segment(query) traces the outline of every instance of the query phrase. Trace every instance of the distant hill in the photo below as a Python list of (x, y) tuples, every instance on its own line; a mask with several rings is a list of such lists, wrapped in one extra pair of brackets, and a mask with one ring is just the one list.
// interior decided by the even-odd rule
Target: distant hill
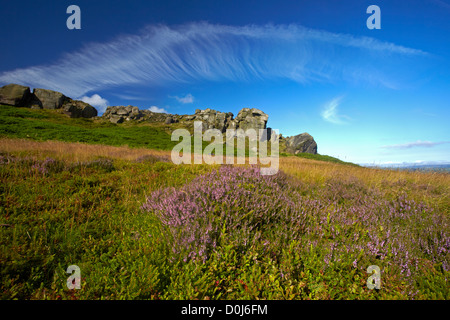
[(384, 169), (394, 169), (398, 170), (417, 171), (429, 171), (446, 172), (450, 172), (450, 163), (428, 162), (423, 163), (404, 163), (384, 165), (363, 164), (362, 166), (374, 168), (373, 167)]

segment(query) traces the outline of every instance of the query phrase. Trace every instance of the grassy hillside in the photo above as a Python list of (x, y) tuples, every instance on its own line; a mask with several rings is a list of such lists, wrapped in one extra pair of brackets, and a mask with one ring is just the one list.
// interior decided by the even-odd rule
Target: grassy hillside
[[(342, 164), (354, 166), (358, 166), (359, 165), (350, 162), (346, 162), (341, 160), (337, 158), (326, 155), (316, 154), (304, 153), (300, 153), (295, 155), (296, 157), (313, 160), (329, 162)], [(292, 155), (285, 153), (281, 153), (280, 156), (292, 156)]]
[[(174, 165), (170, 159), (171, 141), (164, 125), (157, 126), (126, 124), (120, 126), (89, 119), (70, 119), (56, 111), (22, 109), (0, 106), (0, 291), (2, 299), (364, 299), (449, 299), (450, 251), (450, 177), (449, 173), (399, 171), (364, 168), (322, 155), (301, 155), (280, 157), (280, 172), (273, 176), (262, 176), (256, 166)], [(81, 290), (68, 290), (66, 268), (75, 264), (81, 268)], [(375, 265), (381, 268), (381, 288), (373, 291), (367, 287), (367, 267)]]
[(132, 147), (149, 147), (156, 149), (168, 150), (173, 148), (177, 144), (171, 141), (169, 134), (162, 129), (153, 127), (149, 125), (118, 125), (110, 123), (80, 118), (76, 119), (72, 119), (65, 115), (60, 113), (60, 110), (36, 110), (6, 106), (0, 106), (0, 136), (19, 138), (28, 138), (42, 141), (49, 140), (55, 140), (73, 142), (81, 142), (119, 146), (124, 145)]
[[(72, 119), (65, 115), (59, 110), (38, 110), (0, 105), (0, 137), (19, 138), (24, 138), (42, 141), (53, 140), (72, 142), (79, 142), (117, 146), (127, 146), (139, 148), (148, 148), (160, 150), (171, 150), (178, 142), (171, 141), (171, 131), (177, 128), (181, 128), (182, 124), (165, 125), (160, 123), (139, 123), (133, 122), (116, 125), (106, 121), (87, 119)], [(298, 154), (297, 156), (309, 159), (340, 163), (347, 163), (326, 155)], [(211, 143), (203, 141), (203, 149)], [(235, 155), (237, 155), (237, 143), (235, 143)], [(244, 155), (250, 155), (247, 148)], [(289, 156), (289, 154), (283, 153), (279, 156)], [(225, 156), (226, 152), (224, 145), (223, 153)]]
[[(168, 161), (169, 152), (135, 148), (5, 138), (0, 140), (0, 286), (3, 299), (342, 299), (449, 299), (449, 196), (450, 176), (446, 174), (424, 173), (370, 169), (296, 157), (280, 157), (281, 172), (274, 176), (260, 176), (257, 169), (240, 166), (175, 165)], [(81, 268), (81, 290), (67, 290), (67, 267), (74, 264)], [(382, 271), (380, 291), (367, 289), (368, 265), (378, 265)]]

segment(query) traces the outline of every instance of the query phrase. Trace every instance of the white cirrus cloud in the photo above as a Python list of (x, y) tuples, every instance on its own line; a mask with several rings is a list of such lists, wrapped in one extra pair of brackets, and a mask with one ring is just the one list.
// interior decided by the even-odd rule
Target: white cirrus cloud
[(338, 108), (342, 99), (342, 97), (336, 97), (330, 101), (325, 104), (321, 113), (322, 118), (326, 121), (335, 124), (347, 124), (349, 119), (350, 119), (348, 116), (344, 115), (338, 114)]
[(150, 25), (137, 34), (120, 36), (110, 42), (89, 44), (77, 51), (64, 54), (59, 60), (50, 63), (0, 72), (0, 83), (18, 83), (32, 87), (43, 87), (62, 92), (69, 96), (82, 96), (89, 92), (113, 88), (123, 85), (165, 86), (176, 83), (194, 83), (200, 81), (245, 81), (283, 78), (303, 83), (307, 82), (340, 81), (369, 84), (386, 87), (396, 87), (396, 76), (398, 76), (398, 67), (404, 65), (407, 58), (414, 59), (428, 54), (423, 51), (367, 37), (355, 36), (307, 28), (300, 25), (256, 25), (234, 26), (203, 23), (184, 24), (178, 26)]
[(183, 97), (175, 96), (170, 96), (168, 97), (174, 98), (179, 102), (185, 104), (193, 103), (194, 101), (194, 97), (190, 93)]
[(156, 106), (151, 106), (151, 107), (146, 110), (148, 110), (152, 112), (159, 113), (168, 113), (164, 108), (160, 108)]
[(406, 149), (418, 147), (426, 147), (428, 148), (443, 144), (450, 143), (450, 141), (442, 141), (438, 142), (426, 141), (417, 140), (417, 141), (401, 144), (389, 145), (381, 146), (381, 148), (388, 149)]
[(93, 94), (92, 96), (84, 96), (79, 99), (80, 100), (87, 103), (96, 108), (101, 113), (103, 113), (106, 109), (108, 105), (108, 101), (97, 94)]

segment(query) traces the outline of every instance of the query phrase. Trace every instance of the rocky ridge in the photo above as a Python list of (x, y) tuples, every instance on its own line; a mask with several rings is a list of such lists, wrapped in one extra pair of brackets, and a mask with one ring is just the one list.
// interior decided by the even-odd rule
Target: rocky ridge
[(194, 121), (201, 121), (203, 126), (201, 130), (213, 129), (217, 129), (224, 133), (229, 129), (256, 129), (266, 129), (266, 125), (268, 120), (268, 115), (256, 108), (242, 108), (236, 117), (230, 112), (225, 113), (208, 108), (203, 110), (197, 108), (194, 115), (184, 115), (161, 113), (157, 113), (147, 110), (141, 110), (137, 107), (129, 105), (130, 106), (112, 106), (107, 108), (101, 118), (108, 120), (113, 123), (122, 123), (125, 121), (137, 120), (135, 121), (158, 122), (168, 125), (175, 123), (182, 123), (192, 128)]
[[(185, 127), (192, 129), (194, 121), (201, 121), (203, 125), (203, 131), (209, 129), (217, 129), (224, 133), (229, 129), (256, 129), (268, 129), (261, 140), (269, 140), (276, 137), (272, 129), (267, 127), (267, 123), (269, 116), (261, 110), (254, 108), (245, 108), (241, 109), (236, 117), (230, 112), (225, 113), (208, 108), (203, 110), (197, 108), (194, 115), (182, 115), (152, 112), (148, 110), (140, 110), (137, 106), (112, 106), (107, 108), (101, 118), (117, 124), (129, 121), (158, 122), (167, 125), (178, 123)], [(280, 134), (278, 137), (282, 151), (293, 154), (306, 153), (317, 154), (317, 144), (312, 136), (306, 132), (298, 135), (290, 137), (284, 137)]]
[[(203, 110), (197, 108), (194, 115), (182, 115), (153, 112), (149, 110), (140, 110), (137, 106), (109, 106), (99, 119), (118, 124), (128, 121), (158, 123), (169, 125), (177, 123), (182, 127), (192, 130), (194, 121), (201, 121), (203, 125), (202, 130), (217, 129), (223, 133), (228, 129), (255, 129), (258, 133), (258, 129), (267, 129), (261, 140), (280, 139), (280, 151), (293, 154), (304, 153), (317, 154), (317, 145), (312, 136), (306, 133), (290, 137), (276, 136), (274, 131), (266, 126), (269, 116), (261, 110), (254, 108), (244, 108), (240, 110), (236, 117), (230, 112), (225, 113), (208, 108)], [(0, 88), (0, 104), (39, 109), (62, 109), (62, 112), (73, 118), (96, 118), (98, 114), (94, 107), (82, 101), (72, 99), (59, 92), (46, 89), (34, 89), (32, 93), (29, 87), (16, 84), (9, 84)]]
[(35, 88), (32, 93), (29, 87), (16, 84), (9, 84), (0, 88), (0, 104), (4, 104), (19, 107), (27, 107), (35, 109), (62, 109), (64, 113), (73, 118), (80, 118), (78, 117), (89, 118), (96, 117), (98, 113), (94, 107), (82, 101), (72, 99), (59, 92), (46, 89)]

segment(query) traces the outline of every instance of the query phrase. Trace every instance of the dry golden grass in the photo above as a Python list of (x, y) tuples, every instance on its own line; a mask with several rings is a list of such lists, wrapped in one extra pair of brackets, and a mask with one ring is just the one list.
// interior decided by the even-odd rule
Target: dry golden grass
[[(443, 207), (450, 207), (450, 174), (446, 173), (380, 169), (351, 166), (290, 156), (291, 157), (279, 157), (280, 169), (286, 173), (299, 179), (304, 182), (322, 185), (331, 179), (340, 179), (345, 181), (349, 179), (356, 179), (363, 182), (366, 186), (376, 188), (387, 193), (393, 193), (406, 192), (418, 200), (436, 203)], [(73, 143), (57, 141), (37, 141), (22, 139), (1, 138), (0, 143), (0, 152), (4, 152), (16, 154), (22, 154), (39, 158), (51, 157), (55, 159), (66, 161), (86, 161), (101, 157), (134, 161), (140, 157), (151, 156), (165, 157), (170, 160), (171, 151), (153, 150), (142, 148), (132, 148), (125, 146), (121, 147), (80, 143)], [(235, 157), (234, 164), (239, 163)]]
[[(446, 173), (397, 170), (391, 170), (351, 166), (290, 156), (291, 157), (279, 157), (280, 169), (286, 173), (299, 178), (304, 182), (321, 183), (325, 182), (331, 178), (341, 177), (345, 178), (351, 176), (359, 179), (371, 186), (382, 187), (387, 183), (392, 183), (400, 181), (425, 185), (441, 186), (449, 188), (450, 184), (450, 174)], [(153, 150), (145, 148), (132, 148), (125, 146), (113, 146), (66, 142), (58, 141), (38, 141), (23, 139), (0, 138), (0, 152), (14, 153), (18, 154), (23, 153), (28, 155), (32, 154), (40, 158), (50, 156), (57, 159), (64, 160), (82, 161), (89, 160), (100, 157), (104, 157), (127, 160), (135, 160), (140, 157), (148, 155), (157, 156), (165, 156), (170, 158), (171, 151), (163, 150)], [(239, 163), (243, 159), (238, 160), (234, 157), (234, 163)], [(246, 164), (250, 160), (246, 157)], [(224, 164), (226, 161), (224, 156)]]
[[(127, 146), (113, 146), (82, 143), (75, 142), (49, 141), (38, 141), (25, 139), (7, 138), (0, 138), (0, 152), (31, 155), (40, 158), (51, 157), (55, 159), (67, 161), (85, 161), (94, 159), (100, 157), (104, 157), (116, 159), (129, 160), (133, 161), (141, 157), (148, 156), (161, 156), (170, 159), (171, 155), (171, 151), (163, 150), (155, 150), (144, 148), (131, 148)], [(234, 157), (233, 164), (243, 163), (249, 163), (249, 158), (240, 158)], [(194, 163), (194, 154), (191, 154), (191, 163)], [(223, 155), (223, 163), (226, 163), (226, 157)], [(202, 163), (205, 164), (204, 158)]]
[(153, 150), (142, 148), (132, 148), (124, 146), (116, 147), (117, 146), (98, 145), (79, 143), (64, 142), (58, 141), (37, 141), (22, 139), (1, 138), (0, 141), (0, 152), (5, 152), (18, 154), (25, 153), (28, 155), (34, 155), (39, 158), (46, 157), (51, 157), (58, 160), (75, 161), (85, 161), (94, 159), (100, 157), (104, 157), (116, 159), (131, 160), (135, 160), (140, 157), (148, 155), (153, 156), (163, 156), (170, 157), (170, 151)]
[(416, 200), (436, 205), (450, 211), (450, 174), (443, 172), (432, 172), (397, 170), (392, 170), (376, 168), (369, 168), (345, 165), (334, 163), (305, 159), (292, 156), (280, 158), (280, 169), (290, 175), (296, 177), (305, 182), (323, 185), (331, 179), (336, 179), (347, 181), (351, 179), (355, 179), (361, 182), (368, 187), (377, 189), (386, 194), (398, 194), (403, 192), (407, 193)]
[(298, 177), (305, 181), (316, 182), (323, 182), (333, 177), (337, 177), (341, 176), (345, 178), (351, 176), (356, 177), (361, 180), (372, 186), (381, 187), (386, 183), (402, 180), (413, 183), (436, 185), (450, 186), (450, 174), (442, 172), (431, 172), (381, 169), (377, 168), (369, 168), (345, 165), (327, 162), (300, 158), (291, 156), (280, 158), (280, 169), (287, 173)]

